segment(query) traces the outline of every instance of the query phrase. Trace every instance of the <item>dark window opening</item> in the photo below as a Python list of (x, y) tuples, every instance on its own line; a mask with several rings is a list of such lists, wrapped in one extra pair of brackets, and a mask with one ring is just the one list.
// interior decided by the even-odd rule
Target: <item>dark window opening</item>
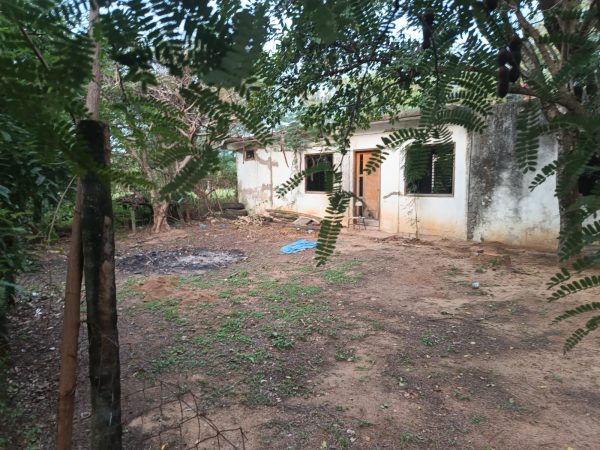
[[(327, 175), (325, 171), (319, 171), (306, 176), (305, 188), (306, 192), (326, 192), (326, 179)], [(318, 165), (332, 167), (333, 165), (333, 154), (329, 153), (327, 154), (305, 155), (305, 166), (307, 170)]]
[(244, 153), (244, 160), (246, 161), (255, 159), (255, 151), (253, 150), (245, 150)]
[(413, 144), (407, 150), (406, 156), (405, 175), (407, 188), (407, 192), (413, 194), (453, 194), (454, 158), (454, 143), (443, 143), (441, 144)]
[(592, 195), (598, 192), (600, 185), (600, 156), (596, 154), (590, 158), (590, 160), (584, 167), (583, 173), (579, 176), (578, 183), (579, 193), (584, 196)]

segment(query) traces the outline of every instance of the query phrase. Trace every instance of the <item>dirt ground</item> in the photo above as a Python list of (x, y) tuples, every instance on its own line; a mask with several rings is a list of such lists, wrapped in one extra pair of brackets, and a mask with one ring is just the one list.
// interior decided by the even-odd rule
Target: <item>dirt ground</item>
[[(548, 303), (545, 284), (558, 267), (553, 255), (493, 244), (443, 240), (415, 241), (356, 231), (342, 234), (335, 256), (325, 268), (314, 268), (314, 249), (287, 256), (279, 252), (281, 246), (300, 238), (315, 239), (314, 233), (275, 225), (242, 225), (215, 221), (169, 232), (157, 237), (142, 233), (120, 236), (117, 243), (120, 260), (140, 261), (135, 255), (172, 250), (202, 249), (243, 254), (241, 261), (203, 271), (152, 272), (151, 267), (118, 267), (118, 298), (122, 372), (124, 438), (128, 449), (214, 448), (281, 449), (568, 449), (600, 449), (600, 367), (597, 362), (600, 333), (588, 338), (566, 357), (561, 353), (564, 340), (579, 324), (550, 325), (553, 318), (569, 306), (589, 300), (584, 293), (568, 303)], [(13, 357), (8, 372), (8, 401), (0, 448), (52, 448), (61, 314), (60, 282), (65, 261), (63, 247), (49, 253), (42, 272), (28, 280), (39, 287), (22, 298), (10, 319)], [(85, 449), (89, 415), (85, 370), (81, 369), (77, 413), (77, 447)], [(85, 336), (82, 330), (81, 359), (85, 368)]]

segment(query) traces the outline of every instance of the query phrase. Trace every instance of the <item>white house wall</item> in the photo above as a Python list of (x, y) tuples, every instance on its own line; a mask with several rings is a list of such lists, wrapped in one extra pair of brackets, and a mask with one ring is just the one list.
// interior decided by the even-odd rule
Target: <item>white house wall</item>
[[(283, 152), (277, 147), (271, 147), (267, 149), (255, 149), (255, 160), (244, 160), (244, 151), (238, 151), (236, 157), (238, 184), (238, 199), (253, 213), (263, 212), (267, 209), (282, 209), (320, 217), (324, 217), (328, 202), (326, 193), (305, 192), (305, 185), (303, 181), (298, 187), (280, 199), (275, 191), (278, 187), (287, 181), (296, 173), (304, 168), (304, 156), (310, 154), (317, 154), (330, 151), (324, 148), (320, 147), (300, 152)], [(334, 164), (338, 164), (342, 159), (341, 155), (334, 153)], [(346, 158), (343, 162), (345, 172), (351, 169)]]
[[(508, 103), (499, 106), (488, 120), (488, 128), (481, 134), (469, 133), (462, 127), (450, 127), (455, 145), (453, 195), (407, 195), (405, 191), (404, 154), (402, 150), (392, 151), (381, 166), (381, 188), (379, 228), (385, 232), (414, 235), (418, 232), (421, 236), (434, 235), (460, 239), (490, 240), (549, 249), (555, 247), (559, 226), (558, 204), (554, 194), (555, 183), (554, 176), (531, 193), (528, 187), (535, 173), (523, 175), (517, 166), (514, 149), (518, 103)], [(243, 151), (237, 152), (238, 185), (239, 199), (251, 212), (261, 212), (266, 209), (277, 208), (323, 217), (327, 206), (327, 196), (323, 193), (306, 193), (304, 183), (281, 199), (276, 196), (275, 189), (304, 167), (304, 155), (312, 153), (320, 153), (325, 149), (318, 147), (299, 152), (283, 152), (276, 146), (269, 149), (255, 149), (255, 160), (244, 161)], [(344, 157), (334, 151), (334, 164), (342, 164), (344, 189), (353, 190), (354, 178), (353, 151), (375, 149), (394, 128), (417, 125), (418, 116), (408, 116), (393, 126), (386, 122), (375, 123), (367, 130), (359, 130), (350, 140), (351, 152)], [(557, 150), (555, 138), (541, 139), (538, 168), (555, 159)]]
[[(507, 103), (497, 107), (493, 115), (488, 119), (487, 127), (483, 134), (473, 134), (472, 170), (469, 190), (468, 237), (476, 240), (497, 241), (546, 249), (556, 248), (559, 227), (558, 199), (554, 196), (555, 177), (551, 176), (533, 191), (528, 188), (537, 172), (522, 173), (517, 164), (514, 152), (514, 143), (516, 139), (516, 117), (520, 103)], [(538, 169), (557, 158), (557, 141), (553, 136), (541, 138), (538, 154)]]
[[(468, 136), (465, 129), (458, 127), (450, 127), (455, 143), (454, 195), (406, 195), (404, 169), (404, 153), (402, 149), (390, 152), (381, 167), (380, 229), (387, 232), (414, 235), (418, 232), (422, 235), (438, 235), (462, 239), (466, 239), (467, 180), (468, 174), (467, 156), (468, 150)], [(369, 130), (362, 130), (351, 138), (351, 147), (353, 151), (374, 149), (382, 143), (381, 139), (389, 134), (392, 127), (388, 124), (376, 124)], [(418, 125), (415, 119), (401, 121), (395, 128), (406, 127)], [(349, 171), (351, 179), (353, 173)]]

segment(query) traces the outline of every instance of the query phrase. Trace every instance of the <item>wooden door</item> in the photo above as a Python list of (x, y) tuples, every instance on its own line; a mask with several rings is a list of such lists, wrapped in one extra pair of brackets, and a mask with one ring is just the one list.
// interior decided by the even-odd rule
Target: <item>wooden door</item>
[(355, 171), (354, 184), (354, 193), (360, 200), (362, 206), (356, 204), (354, 214), (361, 215), (367, 218), (379, 220), (380, 198), (380, 170), (378, 169), (368, 175), (365, 169), (373, 151), (360, 151), (355, 153), (354, 162)]

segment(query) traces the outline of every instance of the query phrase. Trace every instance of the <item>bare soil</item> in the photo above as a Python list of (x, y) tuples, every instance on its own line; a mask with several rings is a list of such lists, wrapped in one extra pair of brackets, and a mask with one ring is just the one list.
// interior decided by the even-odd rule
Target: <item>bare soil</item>
[[(155, 236), (143, 233), (119, 236), (118, 249), (121, 257), (198, 249), (227, 252), (247, 259), (178, 270), (119, 270), (118, 297), (122, 371), (123, 409), (126, 449), (216, 448), (281, 449), (579, 449), (600, 449), (600, 367), (597, 362), (600, 334), (592, 335), (567, 356), (562, 355), (563, 342), (579, 323), (550, 324), (563, 310), (591, 299), (591, 294), (581, 294), (568, 302), (547, 303), (546, 283), (558, 267), (554, 255), (494, 244), (443, 240), (421, 241), (385, 237), (379, 232), (343, 232), (336, 254), (325, 268), (314, 267), (314, 250), (288, 255), (280, 254), (279, 247), (300, 238), (316, 239), (313, 232), (282, 227), (217, 221)], [(23, 278), (30, 291), (23, 294), (10, 319), (12, 357), (7, 372), (9, 401), (3, 406), (0, 448), (53, 448), (61, 310), (60, 289), (64, 267), (64, 245), (46, 256), (42, 271)], [(78, 394), (76, 447), (87, 448), (88, 416), (85, 333), (82, 329), (80, 388)]]

